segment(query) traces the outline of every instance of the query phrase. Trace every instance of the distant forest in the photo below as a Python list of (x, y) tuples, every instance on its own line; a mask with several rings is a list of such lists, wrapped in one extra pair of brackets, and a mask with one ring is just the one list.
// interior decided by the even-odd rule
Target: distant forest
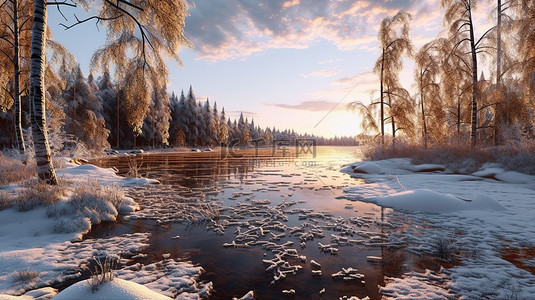
[[(96, 79), (90, 74), (86, 79), (77, 65), (74, 69), (61, 71), (55, 77), (57, 85), (49, 85), (47, 92), (47, 111), (48, 131), (51, 138), (51, 148), (57, 152), (66, 147), (72, 147), (82, 142), (86, 149), (97, 152), (111, 148), (118, 149), (130, 149), (136, 147), (152, 148), (171, 147), (189, 147), (226, 145), (235, 139), (240, 146), (253, 145), (252, 141), (257, 141), (258, 145), (271, 145), (274, 140), (293, 140), (302, 138), (315, 139), (318, 145), (356, 145), (355, 139), (350, 137), (323, 138), (305, 134), (299, 134), (290, 129), (281, 130), (274, 128), (262, 128), (241, 114), (237, 120), (228, 118), (223, 107), (219, 110), (216, 102), (198, 101), (191, 86), (187, 94), (182, 91), (178, 97), (173, 91), (170, 96), (165, 90), (152, 92), (148, 107), (143, 110), (137, 105), (124, 100), (124, 91), (115, 84), (107, 73)], [(0, 113), (0, 147), (15, 147), (16, 140), (13, 107), (7, 106)], [(27, 144), (31, 144), (29, 129), (30, 125), (27, 96), (22, 96), (22, 125), (27, 134), (24, 134)]]

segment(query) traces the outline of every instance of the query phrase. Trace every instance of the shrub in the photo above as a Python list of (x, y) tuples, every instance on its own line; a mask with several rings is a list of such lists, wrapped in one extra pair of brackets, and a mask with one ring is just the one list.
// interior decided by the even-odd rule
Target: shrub
[(60, 201), (48, 207), (47, 212), (48, 216), (55, 218), (54, 231), (70, 233), (77, 232), (85, 232), (89, 230), (92, 224), (98, 224), (102, 222), (106, 222), (115, 221), (119, 213), (127, 213), (140, 208), (132, 199), (125, 196), (123, 189), (117, 185), (109, 186), (102, 186), (95, 181), (88, 181), (90, 182), (78, 185), (74, 188), (68, 201)]
[(16, 279), (19, 282), (26, 284), (39, 280), (39, 275), (37, 271), (30, 271), (29, 268), (25, 271), (18, 272)]
[(94, 273), (90, 268), (91, 276), (88, 281), (93, 293), (94, 292), (97, 291), (100, 285), (104, 283), (109, 281), (113, 281), (114, 278), (113, 271), (116, 268), (120, 261), (120, 257), (116, 258), (108, 256), (107, 255), (104, 259), (100, 258), (94, 258), (95, 266)]
[(33, 163), (27, 162), (27, 164), (23, 164), (23, 159), (18, 153), (19, 159), (15, 157), (11, 157), (10, 153), (4, 153), (0, 152), (0, 165), (2, 169), (0, 173), (0, 185), (5, 185), (22, 181), (30, 179), (35, 177), (36, 173), (35, 164)]
[(1, 191), (0, 192), (0, 210), (2, 210), (8, 208), (12, 206), (12, 204), (10, 200), (9, 194), (7, 192)]
[(454, 260), (455, 252), (455, 248), (452, 239), (449, 238), (444, 236), (437, 236), (435, 240), (433, 245), (434, 247), (433, 252), (432, 254), (437, 257), (441, 260), (445, 262), (451, 262)]
[(41, 205), (48, 205), (56, 203), (62, 198), (66, 195), (68, 188), (67, 182), (61, 179), (57, 185), (49, 185), (44, 182), (40, 181), (34, 179), (28, 182), (25, 188), (21, 194), (16, 198), (16, 203), (20, 211), (27, 211)]
[(430, 146), (427, 150), (418, 144), (397, 143), (395, 147), (386, 145), (383, 151), (380, 146), (375, 146), (365, 150), (364, 153), (365, 159), (372, 160), (376, 160), (392, 158), (410, 158), (413, 164), (440, 164), (444, 165), (453, 172), (464, 174), (470, 174), (482, 167), (484, 163), (495, 161), (495, 156), (489, 149), (479, 148), (472, 148), (467, 145), (455, 145), (437, 144)]

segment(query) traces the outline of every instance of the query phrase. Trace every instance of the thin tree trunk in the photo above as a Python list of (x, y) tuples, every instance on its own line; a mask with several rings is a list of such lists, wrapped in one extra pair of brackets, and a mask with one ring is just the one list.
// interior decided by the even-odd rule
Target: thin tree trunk
[(388, 98), (390, 109), (390, 115), (392, 127), (392, 147), (395, 147), (395, 136), (396, 132), (395, 125), (395, 119), (393, 113), (393, 105), (389, 88), (387, 88)]
[(499, 142), (499, 129), (501, 118), (497, 116), (502, 113), (498, 111), (502, 100), (501, 79), (501, 51), (502, 53), (501, 44), (501, 32), (502, 4), (501, 0), (497, 0), (497, 28), (496, 26), (497, 32), (497, 55), (496, 60), (497, 64), (496, 79), (496, 87), (498, 99), (497, 99), (495, 108), (494, 133), (494, 143), (496, 147)]
[(45, 50), (46, 32), (46, 23), (47, 19), (46, 2), (42, 0), (34, 0), (34, 6), (32, 32), (31, 49), (30, 82), (30, 89), (29, 89), (32, 114), (31, 119), (32, 134), (33, 136), (38, 177), (42, 180), (49, 184), (57, 184), (57, 178), (53, 166), (51, 158), (51, 151), (49, 147), (46, 120), (46, 106), (44, 73), (46, 49)]
[(383, 85), (384, 65), (384, 55), (385, 49), (383, 49), (381, 66), (380, 83), (380, 117), (381, 137), (381, 145), (383, 151), (384, 149), (384, 95), (383, 97), (384, 90)]
[(117, 149), (120, 149), (120, 125), (119, 121), (120, 121), (119, 117), (120, 112), (119, 99), (119, 88), (117, 85), (117, 138)]
[(460, 144), (461, 138), (460, 134), (461, 122), (461, 108), (460, 99), (458, 99), (457, 104), (457, 142), (459, 146)]
[(468, 5), (469, 28), (470, 34), (470, 40), (472, 59), (472, 75), (473, 79), (472, 94), (472, 108), (471, 131), (471, 143), (472, 147), (475, 147), (477, 143), (477, 133), (476, 135), (477, 127), (477, 103), (478, 89), (477, 66), (477, 56), (475, 44), (474, 29), (473, 25), (471, 7)]
[(20, 91), (20, 65), (19, 42), (19, 36), (18, 13), (18, 1), (14, 0), (12, 2), (13, 7), (13, 11), (14, 55), (13, 59), (14, 71), (13, 99), (14, 101), (14, 117), (15, 133), (17, 148), (22, 155), (25, 151), (25, 146), (21, 123), (22, 115), (22, 105)]
[(420, 85), (421, 105), (422, 118), (423, 126), (423, 133), (424, 145), (424, 149), (427, 149), (427, 130), (425, 112), (424, 102), (423, 85), (423, 74), (420, 74)]

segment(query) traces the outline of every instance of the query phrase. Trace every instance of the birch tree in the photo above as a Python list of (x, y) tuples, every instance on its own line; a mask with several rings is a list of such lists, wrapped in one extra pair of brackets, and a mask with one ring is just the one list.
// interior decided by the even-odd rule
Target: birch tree
[(518, 37), (519, 41), (517, 51), (520, 56), (519, 58), (521, 67), (521, 71), (523, 84), (527, 87), (526, 92), (529, 102), (532, 103), (535, 101), (535, 25), (535, 3), (531, 0), (517, 0), (518, 4), (515, 7), (516, 15), (517, 17), (515, 21), (518, 32)]
[[(188, 5), (185, 0), (150, 0), (146, 1), (136, 0), (104, 0), (102, 1), (79, 1), (84, 8), (96, 7), (98, 11), (96, 15), (82, 20), (75, 16), (76, 22), (62, 25), (67, 29), (89, 21), (94, 21), (107, 27), (107, 42), (105, 46), (97, 50), (92, 60), (93, 66), (104, 71), (109, 71), (109, 67), (113, 63), (118, 78), (128, 78), (132, 80), (125, 82), (127, 86), (125, 98), (129, 108), (137, 107), (142, 114), (147, 112), (152, 86), (162, 86), (167, 80), (167, 68), (164, 58), (169, 57), (181, 63), (177, 53), (180, 46), (189, 45), (183, 31)], [(34, 3), (31, 51), (30, 90), (30, 100), (32, 104), (32, 131), (36, 153), (37, 171), (39, 178), (51, 184), (56, 184), (57, 180), (51, 159), (46, 130), (44, 65), (46, 50), (47, 1), (37, 0)], [(141, 127), (143, 119), (136, 115), (129, 120), (135, 130)], [(75, 2), (47, 2), (59, 6), (76, 6)], [(93, 7), (93, 2), (99, 3)]]
[[(412, 50), (412, 45), (409, 38), (409, 23), (411, 16), (405, 12), (400, 12), (394, 16), (385, 18), (381, 23), (378, 36), (381, 46), (381, 55), (374, 65), (374, 72), (379, 75), (380, 83), (379, 107), (380, 113), (379, 123), (381, 138), (381, 145), (384, 146), (384, 136), (385, 132), (384, 127), (387, 117), (385, 117), (385, 106), (388, 105), (392, 111), (392, 94), (386, 102), (384, 97), (399, 87), (399, 77), (398, 73), (403, 67), (402, 57), (404, 53), (410, 54)], [(395, 118), (391, 113), (390, 120), (393, 128), (392, 133), (395, 137)], [(398, 32), (398, 26), (401, 27)]]
[[(22, 112), (21, 94), (23, 93), (21, 86), (21, 76), (22, 70), (21, 57), (29, 57), (29, 43), (31, 35), (30, 27), (31, 25), (31, 15), (32, 9), (30, 1), (12, 0), (6, 0), (0, 6), (0, 18), (2, 22), (0, 29), (0, 50), (5, 60), (12, 68), (12, 72), (8, 72), (6, 67), (0, 76), (4, 78), (2, 86), (6, 89), (6, 84), (10, 84), (9, 95), (13, 101), (14, 127), (16, 146), (20, 153), (24, 154), (25, 148), (21, 122)], [(11, 80), (5, 80), (8, 74), (12, 74)]]
[(479, 95), (478, 84), (478, 53), (486, 52), (486, 48), (482, 43), (486, 37), (494, 28), (487, 30), (477, 41), (475, 35), (475, 29), (473, 19), (473, 13), (477, 5), (477, 0), (441, 0), (441, 6), (445, 8), (444, 21), (449, 27), (450, 36), (458, 41), (453, 49), (464, 43), (469, 44), (469, 53), (471, 56), (472, 92), (471, 127), (470, 135), (471, 145), (476, 147), (477, 141), (478, 111), (478, 99)]
[(444, 116), (440, 92), (440, 87), (437, 81), (440, 70), (440, 66), (435, 40), (424, 45), (417, 53), (414, 58), (416, 63), (415, 74), (415, 81), (418, 92), (422, 136), (424, 148), (427, 149), (430, 136), (430, 131), (436, 136), (443, 134), (441, 128), (444, 123)]
[(440, 39), (436, 42), (438, 47), (439, 55), (442, 59), (440, 63), (440, 70), (441, 92), (447, 112), (446, 117), (450, 124), (454, 129), (452, 136), (456, 137), (456, 142), (460, 144), (464, 130), (463, 129), (465, 124), (470, 124), (470, 114), (472, 83), (472, 75), (470, 62), (466, 58), (464, 54), (468, 51), (466, 45), (460, 45), (456, 46), (458, 41), (444, 38)]

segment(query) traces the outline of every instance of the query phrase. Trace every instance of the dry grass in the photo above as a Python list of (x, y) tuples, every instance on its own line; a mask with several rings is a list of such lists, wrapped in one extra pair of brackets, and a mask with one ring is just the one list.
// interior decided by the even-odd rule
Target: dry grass
[(88, 281), (91, 287), (92, 292), (96, 292), (101, 284), (109, 281), (113, 281), (114, 277), (113, 270), (116, 268), (120, 261), (120, 256), (119, 258), (115, 258), (108, 256), (103, 259), (101, 258), (94, 258), (95, 264), (95, 268), (94, 273), (90, 268), (91, 276)]
[(29, 268), (25, 271), (18, 272), (17, 277), (16, 276), (18, 282), (24, 283), (28, 283), (39, 279), (39, 275), (37, 271), (30, 271)]
[(529, 174), (535, 174), (535, 145), (521, 147), (503, 146), (499, 147), (473, 148), (468, 145), (459, 145), (437, 144), (431, 146), (426, 150), (419, 144), (410, 144), (400, 143), (394, 147), (390, 146), (386, 146), (382, 152), (380, 146), (371, 146), (363, 152), (366, 160), (378, 160), (392, 158), (410, 158), (412, 163), (417, 164), (440, 164), (444, 165), (453, 172), (463, 174), (470, 174), (480, 169), (485, 163), (492, 162), (500, 163), (506, 169)]
[(9, 184), (23, 181), (28, 180), (36, 176), (36, 169), (35, 164), (27, 163), (29, 164), (23, 164), (21, 160), (9, 157), (0, 152), (0, 166), (2, 171), (0, 173), (0, 185), (5, 185)]
[(84, 203), (98, 201), (109, 201), (114, 207), (119, 208), (123, 202), (126, 196), (123, 189), (116, 184), (110, 186), (106, 186), (100, 185), (96, 180), (91, 180), (84, 184), (76, 185), (73, 192), (72, 199), (73, 203)]
[(129, 157), (128, 160), (128, 167), (129, 169), (125, 176), (128, 177), (138, 178), (140, 177), (139, 172), (140, 168), (142, 167), (143, 163), (139, 164), (138, 163), (136, 158), (134, 157)]
[(44, 182), (36, 180), (32, 180), (27, 183), (26, 187), (22, 193), (16, 198), (16, 203), (20, 211), (26, 211), (31, 210), (36, 207), (42, 205), (49, 205), (58, 202), (61, 198), (65, 196), (68, 190), (68, 183), (62, 180), (56, 185), (49, 185)]
[(2, 210), (11, 207), (12, 204), (10, 200), (9, 193), (2, 191), (0, 191), (0, 210)]
[(437, 257), (442, 261), (447, 262), (453, 262), (453, 261), (455, 257), (455, 251), (454, 242), (450, 238), (443, 236), (437, 236), (435, 241), (434, 242), (433, 247), (434, 245), (434, 250), (433, 255)]

